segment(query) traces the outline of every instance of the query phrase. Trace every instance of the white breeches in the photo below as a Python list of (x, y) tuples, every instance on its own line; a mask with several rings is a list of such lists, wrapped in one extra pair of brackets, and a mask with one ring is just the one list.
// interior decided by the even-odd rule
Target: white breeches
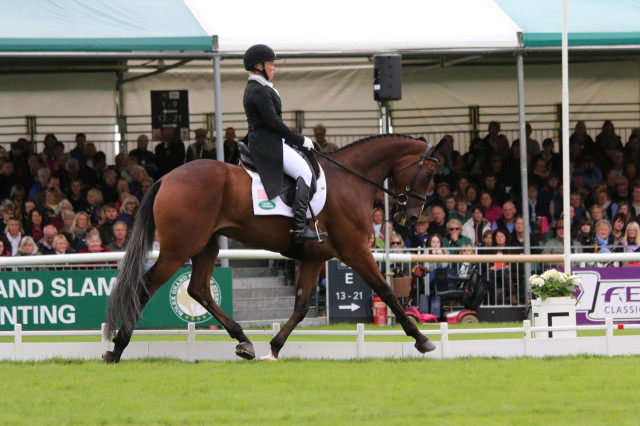
[(312, 179), (312, 172), (304, 159), (292, 148), (283, 141), (283, 170), (285, 174), (295, 179), (302, 177), (307, 185), (310, 186)]

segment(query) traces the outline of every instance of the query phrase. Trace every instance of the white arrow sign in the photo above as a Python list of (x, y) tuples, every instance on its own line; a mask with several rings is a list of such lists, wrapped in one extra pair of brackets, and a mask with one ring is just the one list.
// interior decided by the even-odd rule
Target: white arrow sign
[(164, 114), (171, 113), (176, 113), (179, 111), (177, 110), (173, 110), (166, 109), (162, 110), (163, 115)]
[(360, 306), (354, 303), (349, 304), (351, 305), (339, 305), (339, 309), (342, 310), (351, 310), (352, 312), (360, 308)]

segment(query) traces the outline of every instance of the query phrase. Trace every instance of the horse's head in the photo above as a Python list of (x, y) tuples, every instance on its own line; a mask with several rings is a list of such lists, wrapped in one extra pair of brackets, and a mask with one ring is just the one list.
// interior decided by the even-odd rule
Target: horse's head
[(436, 165), (439, 161), (436, 157), (437, 151), (447, 142), (443, 138), (435, 148), (429, 144), (426, 145), (424, 152), (415, 155), (415, 160), (404, 165), (393, 171), (392, 180), (393, 189), (397, 196), (396, 200), (397, 206), (397, 210), (394, 216), (394, 220), (401, 226), (414, 226), (417, 222), (419, 217), (422, 213), (426, 200), (426, 196), (433, 177)]

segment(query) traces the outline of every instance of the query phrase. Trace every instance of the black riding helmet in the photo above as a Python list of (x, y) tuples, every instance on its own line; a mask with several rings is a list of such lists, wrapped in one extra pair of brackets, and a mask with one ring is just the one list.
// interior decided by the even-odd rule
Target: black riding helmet
[(275, 53), (269, 46), (262, 44), (258, 44), (253, 46), (252, 46), (245, 52), (243, 60), (245, 69), (248, 71), (258, 71), (255, 67), (255, 65), (260, 63), (263, 64), (263, 69), (261, 72), (268, 81), (268, 79), (264, 65), (265, 62), (278, 60)]

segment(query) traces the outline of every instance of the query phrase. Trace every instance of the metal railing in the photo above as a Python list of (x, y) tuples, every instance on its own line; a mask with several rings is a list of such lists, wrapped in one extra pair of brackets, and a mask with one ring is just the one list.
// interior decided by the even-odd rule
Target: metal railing
[[(75, 133), (84, 132), (89, 142), (95, 143), (98, 150), (104, 151), (109, 162), (112, 163), (122, 133), (129, 150), (134, 149), (139, 134), (151, 135), (151, 115), (103, 116), (61, 116), (16, 116), (0, 117), (0, 145), (8, 150), (11, 143), (23, 136), (33, 142), (36, 152), (42, 151), (42, 142), (46, 133), (53, 133), (66, 145), (67, 151), (73, 148)], [(469, 106), (438, 108), (391, 108), (390, 113), (393, 131), (414, 136), (424, 136), (429, 142), (436, 142), (445, 134), (453, 135), (456, 149), (462, 153), (466, 152), (470, 141), (476, 136), (484, 136), (487, 132), (488, 123), (495, 120), (501, 123), (501, 131), (511, 141), (519, 137), (518, 105), (475, 105)], [(331, 110), (283, 111), (283, 119), (287, 125), (311, 136), (315, 124), (322, 123), (327, 127), (327, 139), (341, 147), (360, 138), (379, 133), (380, 125), (380, 111), (376, 108), (361, 110)], [(624, 144), (640, 122), (640, 103), (593, 103), (593, 104), (571, 104), (570, 122), (585, 121), (589, 134), (594, 138), (599, 132), (604, 120), (612, 120)], [(551, 138), (558, 142), (562, 133), (560, 104), (532, 104), (526, 106), (527, 121), (532, 125), (533, 131), (532, 137), (540, 142), (547, 138)], [(190, 114), (190, 131), (200, 127), (209, 129), (211, 138), (215, 138), (215, 112), (198, 112)], [(225, 112), (223, 127), (233, 126), (238, 137), (242, 137), (248, 132), (244, 112), (239, 111)], [(157, 143), (152, 141), (149, 147), (152, 151)]]

